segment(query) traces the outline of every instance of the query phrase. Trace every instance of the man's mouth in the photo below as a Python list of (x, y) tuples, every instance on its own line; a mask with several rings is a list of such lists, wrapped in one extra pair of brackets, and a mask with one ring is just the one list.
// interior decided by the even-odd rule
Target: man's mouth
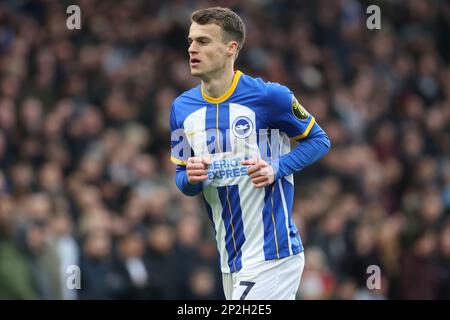
[(201, 61), (199, 59), (195, 58), (191, 58), (190, 61), (191, 65), (194, 65), (192, 66), (199, 64)]

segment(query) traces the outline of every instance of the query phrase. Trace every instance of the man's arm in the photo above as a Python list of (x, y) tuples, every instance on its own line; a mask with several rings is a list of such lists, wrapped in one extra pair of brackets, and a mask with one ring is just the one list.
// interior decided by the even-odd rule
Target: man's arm
[(285, 155), (281, 156), (279, 160), (271, 163), (274, 168), (275, 174), (275, 180), (289, 175), (299, 171), (318, 160), (328, 153), (331, 147), (331, 144), (329, 138), (324, 131), (321, 129), (316, 131), (313, 135), (308, 136), (308, 138), (303, 140), (291, 151)]
[(299, 171), (323, 157), (331, 148), (331, 144), (329, 139), (325, 132), (319, 127), (318, 130), (300, 143), (291, 151), (285, 155), (281, 156), (280, 159), (274, 160), (267, 162), (262, 159), (256, 159), (244, 160), (240, 163), (249, 166), (248, 173), (252, 180), (252, 181), (256, 188), (262, 188), (271, 184), (276, 180)]
[(188, 196), (194, 196), (200, 193), (202, 189), (202, 183), (192, 184), (188, 181), (187, 171), (186, 170), (186, 166), (181, 165), (177, 165), (176, 168), (176, 184), (180, 191), (184, 194)]
[(182, 193), (188, 196), (196, 196), (202, 189), (202, 184), (189, 178), (188, 171), (192, 169), (189, 162), (193, 162), (188, 158), (192, 151), (188, 142), (183, 128), (181, 122), (177, 122), (175, 107), (175, 103), (173, 103), (171, 109), (170, 117), (171, 139), (171, 161), (176, 164), (176, 172), (175, 181), (177, 186)]
[(188, 196), (196, 196), (202, 189), (202, 182), (208, 179), (208, 167), (211, 162), (210, 157), (195, 157), (187, 138), (181, 121), (177, 121), (176, 105), (174, 101), (171, 108), (170, 118), (171, 138), (171, 161), (177, 165), (175, 181), (177, 186), (182, 193)]
[(202, 182), (208, 179), (208, 167), (212, 160), (208, 157), (190, 157), (187, 161), (186, 166), (178, 164), (176, 168), (176, 184), (182, 193), (188, 196), (194, 196), (202, 191)]
[(264, 187), (270, 184), (275, 180), (289, 175), (299, 171), (323, 157), (330, 149), (331, 145), (330, 140), (325, 132), (316, 122), (314, 118), (297, 100), (291, 91), (286, 87), (273, 83), (269, 83), (266, 88), (266, 120), (270, 127), (278, 129), (286, 133), (290, 138), (300, 142), (293, 150), (277, 159), (273, 159), (269, 162), (259, 159), (244, 160), (241, 164), (249, 166), (248, 172), (255, 186), (259, 188)]

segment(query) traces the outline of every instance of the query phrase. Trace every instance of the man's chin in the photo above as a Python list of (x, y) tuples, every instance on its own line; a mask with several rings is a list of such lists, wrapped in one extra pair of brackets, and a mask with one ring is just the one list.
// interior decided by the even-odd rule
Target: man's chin
[(202, 75), (204, 73), (202, 72), (201, 71), (197, 69), (192, 69), (191, 67), (191, 75), (195, 77), (198, 77)]

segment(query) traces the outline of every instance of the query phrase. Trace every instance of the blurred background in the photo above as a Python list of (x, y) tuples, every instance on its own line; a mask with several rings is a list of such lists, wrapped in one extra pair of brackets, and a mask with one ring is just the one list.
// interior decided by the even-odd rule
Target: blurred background
[[(297, 299), (450, 299), (450, 1), (436, 0), (334, 1), (253, 0), (203, 1), (86, 0), (74, 1), (30, 0), (2, 1), (0, 10), (0, 299), (223, 299), (214, 235), (200, 199), (183, 196), (174, 183), (175, 166), (170, 162), (169, 110), (174, 97), (200, 83), (188, 73), (187, 35), (192, 10), (217, 5), (229, 7), (240, 14), (247, 26), (247, 39), (236, 66), (246, 74), (287, 85), (330, 136), (333, 148), (325, 158), (296, 175), (294, 218), (306, 249), (306, 265)], [(366, 29), (366, 7), (374, 3), (381, 8), (381, 30)], [(81, 30), (66, 29), (66, 7), (77, 3), (81, 10)], [(68, 265), (81, 266), (81, 290), (68, 290), (66, 285)], [(367, 290), (366, 282), (369, 265), (379, 265), (381, 272), (381, 290)]]

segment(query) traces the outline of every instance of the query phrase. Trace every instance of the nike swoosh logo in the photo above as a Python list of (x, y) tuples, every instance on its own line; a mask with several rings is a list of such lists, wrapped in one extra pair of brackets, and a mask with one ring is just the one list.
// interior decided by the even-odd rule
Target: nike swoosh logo
[(197, 130), (192, 132), (187, 133), (187, 137), (189, 137), (189, 138), (193, 136), (197, 133), (203, 131), (201, 130)]

